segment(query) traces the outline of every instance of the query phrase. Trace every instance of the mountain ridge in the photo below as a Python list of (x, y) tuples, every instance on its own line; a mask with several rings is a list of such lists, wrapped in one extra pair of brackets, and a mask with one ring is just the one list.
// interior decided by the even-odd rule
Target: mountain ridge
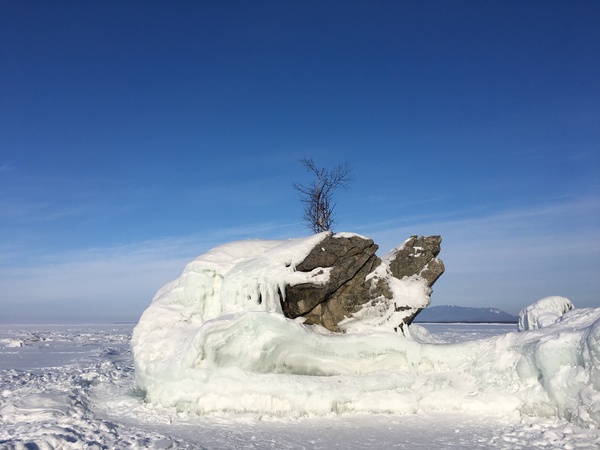
[(498, 308), (490, 307), (465, 307), (453, 305), (441, 305), (439, 306), (432, 306), (425, 309), (418, 314), (414, 321), (416, 323), (518, 323), (518, 317), (510, 314)]

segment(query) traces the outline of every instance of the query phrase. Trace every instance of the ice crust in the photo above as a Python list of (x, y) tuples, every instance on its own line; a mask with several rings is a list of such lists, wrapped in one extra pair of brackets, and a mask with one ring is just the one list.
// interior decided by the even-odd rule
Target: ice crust
[[(327, 279), (327, 271), (316, 270), (310, 273), (295, 272), (294, 268), (319, 241), (321, 234), (309, 238), (289, 241), (247, 241), (218, 247), (188, 264), (180, 278), (168, 284), (159, 291), (134, 330), (132, 339), (136, 384), (150, 404), (203, 414), (226, 412), (292, 417), (349, 413), (413, 413), (423, 411), (458, 411), (507, 417), (531, 416), (564, 418), (584, 427), (600, 427), (600, 308), (568, 311), (556, 322), (545, 327), (478, 340), (453, 344), (436, 344), (420, 326), (412, 325), (404, 335), (379, 327), (366, 311), (361, 311), (344, 333), (333, 333), (283, 316), (279, 302), (285, 284)], [(404, 279), (395, 287), (416, 304), (422, 304), (427, 293), (415, 279)]]

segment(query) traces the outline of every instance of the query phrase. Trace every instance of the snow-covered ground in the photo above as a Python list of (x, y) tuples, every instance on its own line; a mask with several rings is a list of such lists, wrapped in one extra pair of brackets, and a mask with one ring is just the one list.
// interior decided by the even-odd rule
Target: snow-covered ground
[[(133, 325), (56, 325), (0, 325), (0, 449), (103, 448), (193, 448), (220, 449), (243, 448), (309, 449), (386, 448), (528, 449), (535, 448), (549, 449), (596, 448), (600, 447), (600, 429), (579, 427), (563, 419), (524, 415), (501, 417), (448, 410), (440, 411), (417, 411), (405, 414), (333, 414), (315, 417), (285, 418), (247, 414), (215, 414), (202, 416), (146, 403), (135, 387), (132, 358), (129, 345)], [(515, 331), (515, 325), (423, 324), (441, 342), (456, 342), (483, 338)]]

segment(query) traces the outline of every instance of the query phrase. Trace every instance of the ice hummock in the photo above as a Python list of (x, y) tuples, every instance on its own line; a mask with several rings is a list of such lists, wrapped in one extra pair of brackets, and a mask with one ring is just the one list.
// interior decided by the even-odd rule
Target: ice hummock
[[(285, 283), (326, 280), (327, 272), (318, 270), (309, 273), (295, 272), (294, 268), (319, 241), (321, 234), (309, 238), (286, 241), (246, 241), (218, 247), (188, 264), (181, 277), (160, 289), (133, 332), (132, 343), (137, 384), (150, 403), (203, 414), (226, 412), (292, 417), (349, 413), (412, 413), (422, 411), (459, 411), (497, 416), (536, 416), (565, 418), (581, 426), (600, 427), (600, 308), (567, 311), (559, 321), (543, 328), (454, 344), (434, 344), (421, 327), (412, 324), (405, 336), (377, 325), (363, 310), (352, 319), (357, 323), (365, 316), (367, 327), (352, 326), (344, 333), (335, 333), (283, 317), (279, 301)], [(415, 280), (405, 279), (397, 287), (409, 301), (422, 305), (426, 291), (414, 287)]]
[(545, 327), (557, 322), (565, 313), (575, 308), (570, 300), (564, 297), (556, 296), (550, 296), (541, 299), (521, 310), (519, 316), (518, 328), (521, 331), (531, 330)]

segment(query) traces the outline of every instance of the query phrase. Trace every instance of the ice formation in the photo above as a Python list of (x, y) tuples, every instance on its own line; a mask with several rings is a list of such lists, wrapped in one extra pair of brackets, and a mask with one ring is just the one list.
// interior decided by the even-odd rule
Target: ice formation
[(519, 315), (519, 320), (518, 327), (520, 331), (532, 330), (533, 329), (543, 328), (556, 322), (567, 312), (574, 308), (572, 303), (568, 298), (557, 296), (551, 296), (540, 299), (522, 310)]
[[(320, 235), (289, 241), (247, 241), (218, 247), (188, 264), (180, 278), (168, 284), (159, 291), (135, 328), (132, 339), (136, 382), (150, 403), (205, 414), (220, 412), (253, 413), (280, 416), (322, 415), (347, 412), (408, 413), (420, 411), (460, 411), (507, 416), (527, 415), (565, 418), (581, 426), (600, 427), (600, 308), (567, 311), (559, 321), (542, 328), (456, 344), (434, 344), (421, 327), (412, 324), (405, 336), (377, 326), (364, 311), (364, 327), (359, 313), (345, 333), (335, 333), (282, 316), (279, 300), (284, 284), (327, 279), (326, 271), (316, 270), (310, 273), (295, 272), (294, 267), (319, 240)], [(416, 288), (414, 280), (404, 279), (403, 292), (416, 303), (423, 302), (424, 291)]]

